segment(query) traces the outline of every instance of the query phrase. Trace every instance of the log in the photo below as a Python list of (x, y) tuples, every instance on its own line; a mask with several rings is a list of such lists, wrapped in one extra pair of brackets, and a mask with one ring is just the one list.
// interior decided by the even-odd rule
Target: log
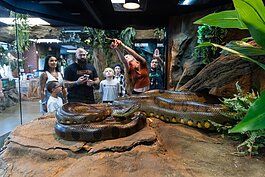
[[(235, 89), (235, 84), (237, 81), (241, 81), (239, 84), (242, 88), (244, 90), (248, 93), (251, 89), (253, 84), (252, 82), (254, 75), (254, 71), (258, 70), (262, 70), (258, 65), (242, 59), (235, 55), (222, 55), (216, 59), (212, 62), (204, 67), (196, 76), (187, 82), (178, 89), (178, 91), (188, 91), (206, 93), (210, 93), (219, 96), (232, 96), (236, 92), (236, 88), (234, 93), (231, 90), (231, 84), (233, 84)], [(220, 90), (218, 94), (213, 92), (213, 89), (217, 90), (217, 88), (225, 89), (229, 87), (230, 93), (226, 95), (220, 95)], [(257, 60), (264, 63), (265, 59), (264, 57), (258, 57)]]

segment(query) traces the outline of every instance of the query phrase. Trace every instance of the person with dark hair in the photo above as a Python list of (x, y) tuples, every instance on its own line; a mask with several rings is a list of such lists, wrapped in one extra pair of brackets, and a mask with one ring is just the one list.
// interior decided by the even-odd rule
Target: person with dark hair
[(150, 90), (159, 89), (164, 89), (163, 74), (164, 65), (165, 65), (164, 61), (161, 59), (159, 50), (157, 47), (154, 51), (152, 61), (151, 59), (149, 75), (150, 79)]
[[(134, 50), (127, 46), (123, 44), (121, 40), (115, 39), (114, 40), (111, 44), (111, 48), (113, 48), (116, 52), (121, 62), (124, 64), (125, 68), (125, 75), (127, 75), (127, 77), (125, 77), (126, 81), (127, 92), (130, 96), (131, 92), (133, 94), (139, 94), (149, 90), (150, 81), (149, 76), (149, 72), (147, 64), (146, 59), (141, 56), (134, 51)], [(125, 49), (123, 50), (129, 54), (123, 55), (123, 54), (121, 49)]]
[(151, 59), (150, 68), (149, 74), (150, 80), (150, 90), (159, 89), (163, 89), (163, 74), (162, 72), (158, 66), (159, 66), (159, 60), (155, 57), (153, 57), (152, 61)]
[(100, 81), (96, 70), (94, 66), (88, 63), (87, 62), (86, 56), (87, 54), (86, 50), (82, 48), (78, 48), (76, 51), (76, 56), (77, 60), (66, 68), (64, 73), (65, 75), (65, 84), (68, 90), (68, 96), (67, 94), (68, 102), (80, 102), (89, 104), (93, 104), (95, 103), (94, 94), (94, 86), (99, 84)]
[(50, 95), (46, 88), (46, 84), (50, 81), (56, 81), (63, 86), (62, 90), (62, 94), (60, 96), (63, 100), (64, 98), (64, 102), (66, 102), (66, 90), (64, 87), (64, 83), (63, 76), (59, 70), (58, 64), (57, 62), (57, 58), (53, 56), (50, 55), (45, 58), (44, 68), (44, 72), (41, 75), (39, 84), (40, 94), (41, 112), (43, 113), (47, 112), (47, 101)]
[(126, 92), (125, 89), (125, 85), (124, 72), (123, 68), (121, 64), (115, 64), (114, 67), (114, 78), (118, 81), (120, 85), (120, 89), (121, 91), (120, 96), (125, 96)]
[(51, 94), (47, 102), (47, 111), (50, 112), (54, 112), (58, 110), (59, 108), (63, 106), (63, 102), (62, 98), (59, 97), (59, 95), (62, 91), (62, 86), (57, 82), (59, 81), (49, 81), (47, 84), (47, 89), (50, 94)]

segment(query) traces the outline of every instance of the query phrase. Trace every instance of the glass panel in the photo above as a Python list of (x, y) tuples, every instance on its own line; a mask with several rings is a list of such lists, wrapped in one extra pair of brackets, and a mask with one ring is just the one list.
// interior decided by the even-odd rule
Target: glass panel
[[(0, 24), (0, 147), (3, 142), (3, 138), (12, 130), (19, 125), (24, 124), (41, 115), (40, 111), (40, 107), (38, 95), (38, 79), (34, 78), (35, 65), (26, 62), (27, 58), (32, 57), (32, 53), (31, 49), (26, 52), (18, 52), (17, 41), (19, 44), (19, 38), (16, 38), (16, 32), (22, 32), (16, 30), (16, 26), (13, 19), (10, 21), (1, 21)], [(5, 18), (14, 17), (15, 13), (10, 12), (9, 10), (5, 8), (0, 6), (0, 19)]]

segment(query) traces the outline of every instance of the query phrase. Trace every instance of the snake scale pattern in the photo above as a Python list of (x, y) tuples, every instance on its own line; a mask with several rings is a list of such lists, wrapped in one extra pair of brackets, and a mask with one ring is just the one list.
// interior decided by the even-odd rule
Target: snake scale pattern
[(219, 104), (210, 104), (206, 97), (194, 93), (184, 92), (180, 92), (165, 90), (152, 90), (136, 96), (123, 97), (116, 99), (112, 105), (104, 104), (91, 104), (91, 105), (80, 103), (66, 103), (56, 114), (57, 119), (55, 129), (56, 134), (63, 139), (68, 140), (94, 142), (102, 140), (113, 139), (128, 136), (144, 128), (146, 124), (146, 116), (158, 118), (165, 122), (175, 123), (179, 123), (202, 129), (213, 130), (214, 128), (211, 122), (222, 124), (227, 124), (230, 120), (222, 115), (221, 112), (227, 111)]

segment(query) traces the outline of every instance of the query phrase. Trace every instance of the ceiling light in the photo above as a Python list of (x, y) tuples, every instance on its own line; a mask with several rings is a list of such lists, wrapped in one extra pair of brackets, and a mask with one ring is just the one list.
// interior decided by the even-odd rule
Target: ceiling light
[(195, 3), (195, 0), (181, 0), (183, 1), (179, 1), (178, 5), (191, 5)]
[[(49, 23), (44, 20), (40, 18), (28, 18), (27, 20), (27, 24), (30, 25), (50, 25), (50, 23)], [(14, 19), (16, 18), (0, 18), (0, 22), (4, 23), (8, 25), (14, 25), (15, 23)]]
[(117, 3), (124, 4), (125, 2), (125, 0), (111, 0), (112, 4)]
[(67, 53), (76, 53), (76, 50), (66, 50)]
[(39, 1), (39, 4), (62, 4), (62, 2), (60, 1)]
[(125, 3), (123, 5), (124, 8), (132, 10), (132, 9), (136, 9), (140, 8), (140, 5), (138, 0), (125, 0)]

